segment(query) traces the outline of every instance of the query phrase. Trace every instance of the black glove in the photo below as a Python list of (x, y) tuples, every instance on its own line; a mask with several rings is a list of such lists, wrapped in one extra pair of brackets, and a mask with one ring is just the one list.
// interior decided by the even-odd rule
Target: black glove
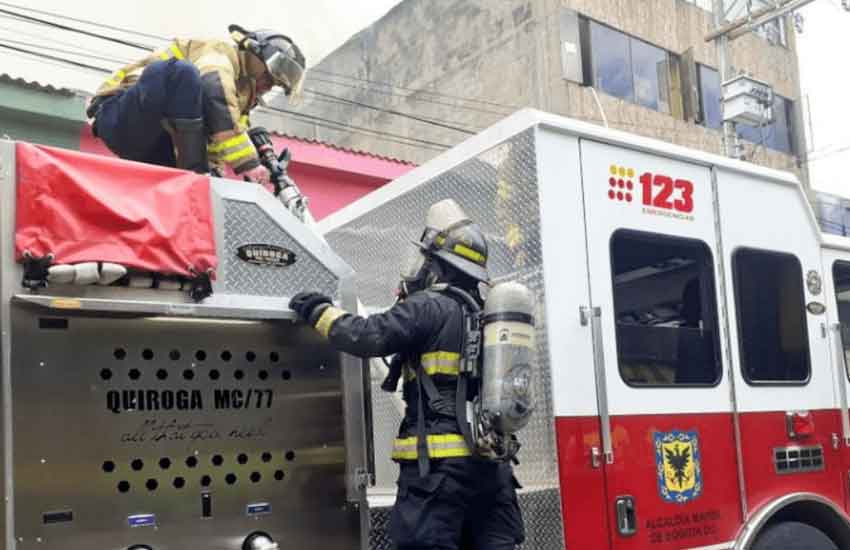
[(302, 320), (309, 321), (315, 308), (324, 304), (331, 304), (332, 300), (328, 297), (318, 292), (311, 291), (297, 293), (289, 302), (289, 308), (295, 312)]

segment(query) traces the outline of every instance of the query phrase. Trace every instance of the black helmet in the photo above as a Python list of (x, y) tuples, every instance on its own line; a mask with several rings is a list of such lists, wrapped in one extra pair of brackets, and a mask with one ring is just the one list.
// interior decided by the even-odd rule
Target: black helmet
[(487, 270), (488, 246), (481, 228), (469, 219), (457, 203), (451, 199), (446, 199), (431, 206), (426, 217), (426, 227), (419, 242), (414, 243), (415, 248), (410, 261), (402, 276), (404, 280), (414, 280), (421, 277), (421, 270), (427, 266), (426, 257), (438, 258), (456, 270), (479, 282), (489, 282), (489, 275)]
[(263, 61), (275, 84), (282, 87), (291, 100), (299, 98), (306, 71), (306, 60), (303, 54), (296, 44), (288, 37), (273, 30), (264, 29), (250, 32), (237, 25), (230, 25), (229, 30), (231, 34), (240, 33), (234, 37), (241, 48), (251, 52)]

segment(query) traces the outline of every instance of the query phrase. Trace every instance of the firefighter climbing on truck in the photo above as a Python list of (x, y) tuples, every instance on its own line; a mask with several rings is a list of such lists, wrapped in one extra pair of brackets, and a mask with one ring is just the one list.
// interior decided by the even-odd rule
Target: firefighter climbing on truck
[(215, 40), (176, 39), (165, 49), (118, 70), (101, 85), (87, 109), (87, 115), (93, 119), (93, 132), (118, 156), (126, 159), (180, 168), (207, 174), (211, 165), (219, 167), (226, 164), (237, 174), (258, 182), (269, 181), (268, 169), (262, 165), (248, 133), (248, 114), (260, 102), (261, 96), (276, 86), (282, 88), (290, 102), (298, 101), (307, 63), (300, 49), (289, 37), (272, 30), (248, 31), (237, 25), (230, 25), (231, 41)]

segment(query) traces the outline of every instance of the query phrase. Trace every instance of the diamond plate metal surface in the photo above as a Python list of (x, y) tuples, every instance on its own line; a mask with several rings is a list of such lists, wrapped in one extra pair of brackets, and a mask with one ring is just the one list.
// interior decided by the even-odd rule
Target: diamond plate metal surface
[[(518, 550), (564, 550), (561, 522), (560, 498), (557, 489), (545, 490), (519, 494), (518, 499), (525, 523), (526, 538), (525, 542), (517, 547)], [(391, 507), (376, 507), (370, 509), (370, 521), (369, 546), (370, 550), (394, 550), (392, 542), (389, 536), (389, 526)]]
[[(219, 255), (223, 261), (226, 274), (224, 288), (224, 293), (264, 296), (290, 296), (304, 290), (316, 290), (332, 296), (338, 296), (338, 282), (332, 273), (291, 237), (269, 216), (256, 204), (224, 199), (224, 218), (225, 232), (224, 253)], [(295, 264), (282, 268), (255, 265), (240, 260), (235, 253), (239, 246), (251, 243), (270, 244), (280, 246), (295, 252), (297, 259)]]
[[(558, 481), (556, 447), (551, 394), (551, 370), (545, 326), (544, 293), (534, 130), (527, 130), (391, 200), (326, 235), (331, 246), (356, 271), (356, 289), (359, 299), (369, 308), (383, 308), (391, 306), (408, 243), (420, 236), (428, 206), (440, 200), (453, 197), (470, 216), (480, 224), (487, 237), (490, 251), (488, 267), (494, 280), (515, 280), (527, 285), (537, 297), (537, 318), (538, 366), (533, 389), (537, 405), (532, 421), (519, 435), (523, 445), (516, 474), (522, 484), (539, 492), (550, 489), (557, 495)], [(380, 445), (395, 435), (398, 424), (397, 414), (384, 393), (377, 389), (373, 392), (376, 462), (388, 460), (389, 451), (380, 451)], [(534, 538), (524, 548), (563, 548), (562, 527), (559, 498), (542, 501), (541, 509), (530, 515), (537, 521), (538, 513), (547, 518), (557, 536), (543, 543)], [(377, 468), (377, 487), (393, 490), (397, 469), (380, 464)]]

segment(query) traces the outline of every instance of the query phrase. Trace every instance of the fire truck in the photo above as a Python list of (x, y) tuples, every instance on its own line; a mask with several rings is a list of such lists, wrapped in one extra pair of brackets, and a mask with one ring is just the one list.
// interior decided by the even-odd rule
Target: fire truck
[(0, 526), (3, 550), (234, 550), (392, 548), (385, 534), (398, 471), (389, 454), (404, 406), (398, 394), (380, 391), (384, 364), (335, 353), (285, 306), (292, 293), (310, 288), (329, 294), (344, 308), (367, 313), (391, 306), (407, 244), (420, 234), (428, 205), (452, 197), (487, 232), (492, 280), (521, 282), (536, 294), (535, 415), (520, 435), (519, 500), (527, 525), (523, 550), (785, 550), (849, 548), (850, 427), (844, 326), (850, 325), (850, 239), (822, 234), (802, 189), (791, 175), (525, 109), (320, 222), (315, 233), (259, 186), (22, 143), (0, 142), (0, 409), (3, 437)]
[[(523, 445), (516, 470), (528, 536), (523, 548), (640, 550), (769, 550), (850, 548), (848, 505), (850, 442), (846, 326), (850, 325), (850, 239), (821, 233), (802, 187), (792, 175), (538, 112), (523, 110), (321, 222), (320, 226), (332, 248), (353, 268), (356, 292), (366, 311), (390, 306), (405, 244), (417, 237), (426, 208), (434, 202), (451, 196), (485, 229), (490, 246), (489, 268), (494, 281), (518, 280), (536, 293), (538, 358), (534, 387), (537, 408), (531, 424), (520, 435)], [(373, 415), (377, 482), (370, 492), (375, 530), (384, 525), (394, 492), (394, 474), (387, 454), (399, 417), (398, 397), (379, 391), (380, 364), (373, 364)], [(373, 542), (390, 546), (375, 532)]]

